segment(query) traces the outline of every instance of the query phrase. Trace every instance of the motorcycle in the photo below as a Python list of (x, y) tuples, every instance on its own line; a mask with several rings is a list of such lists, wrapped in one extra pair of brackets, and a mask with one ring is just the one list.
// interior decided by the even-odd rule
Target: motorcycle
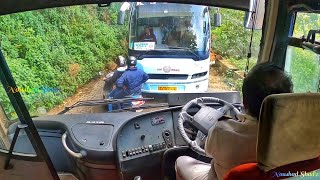
[[(111, 103), (107, 105), (107, 108), (109, 112), (117, 110), (121, 110), (130, 109), (137, 111), (142, 111), (139, 108), (145, 104), (145, 101), (139, 99), (143, 99), (142, 95), (132, 95), (124, 98), (122, 99), (126, 99), (129, 98), (133, 101), (115, 103)], [(103, 88), (103, 99), (109, 99), (109, 93), (113, 90), (114, 86), (113, 82), (111, 80), (114, 74), (114, 71), (110, 71), (105, 77), (104, 80), (105, 82)], [(135, 100), (136, 99), (138, 100)]]
[(104, 82), (105, 82), (103, 88), (103, 99), (104, 99), (108, 98), (108, 94), (112, 91), (114, 85), (112, 81), (111, 83), (111, 79), (114, 74), (114, 71), (109, 72), (106, 76), (105, 75)]

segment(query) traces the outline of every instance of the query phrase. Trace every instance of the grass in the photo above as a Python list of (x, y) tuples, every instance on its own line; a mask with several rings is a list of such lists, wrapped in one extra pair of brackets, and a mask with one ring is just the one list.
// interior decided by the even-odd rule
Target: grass
[[(244, 71), (247, 63), (247, 59), (238, 59), (230, 57), (228, 57), (227, 60), (237, 67), (239, 69), (242, 71)], [(249, 70), (256, 64), (257, 60), (258, 59), (254, 59), (252, 58), (250, 59), (249, 60)]]

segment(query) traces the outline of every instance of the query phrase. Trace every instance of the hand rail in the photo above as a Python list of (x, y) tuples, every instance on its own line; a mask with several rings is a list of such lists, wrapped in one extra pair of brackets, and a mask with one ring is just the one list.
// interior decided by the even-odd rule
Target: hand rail
[(62, 136), (62, 143), (67, 152), (72, 156), (76, 158), (79, 158), (80, 159), (86, 156), (87, 154), (86, 152), (82, 150), (78, 153), (74, 152), (70, 149), (69, 148), (66, 143), (67, 133), (66, 131)]

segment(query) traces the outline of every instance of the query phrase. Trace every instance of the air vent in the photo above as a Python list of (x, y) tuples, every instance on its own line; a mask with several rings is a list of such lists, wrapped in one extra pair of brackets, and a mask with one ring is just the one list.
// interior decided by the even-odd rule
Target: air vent
[(187, 74), (147, 74), (149, 75), (149, 79), (164, 79), (168, 80), (166, 79), (171, 80), (185, 80), (189, 77), (188, 76)]

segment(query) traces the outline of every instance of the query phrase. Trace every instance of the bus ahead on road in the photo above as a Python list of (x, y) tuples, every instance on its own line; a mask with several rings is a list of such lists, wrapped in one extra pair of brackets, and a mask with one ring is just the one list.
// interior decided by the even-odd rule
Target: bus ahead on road
[(138, 61), (138, 67), (144, 70), (149, 75), (149, 79), (144, 85), (142, 91), (146, 93), (160, 93), (183, 92), (205, 92), (208, 88), (208, 82), (210, 62), (210, 37), (211, 31), (209, 10), (207, 6), (194, 5), (165, 3), (145, 2), (137, 2), (131, 4), (130, 8), (129, 29), (129, 55), (137, 57)]

